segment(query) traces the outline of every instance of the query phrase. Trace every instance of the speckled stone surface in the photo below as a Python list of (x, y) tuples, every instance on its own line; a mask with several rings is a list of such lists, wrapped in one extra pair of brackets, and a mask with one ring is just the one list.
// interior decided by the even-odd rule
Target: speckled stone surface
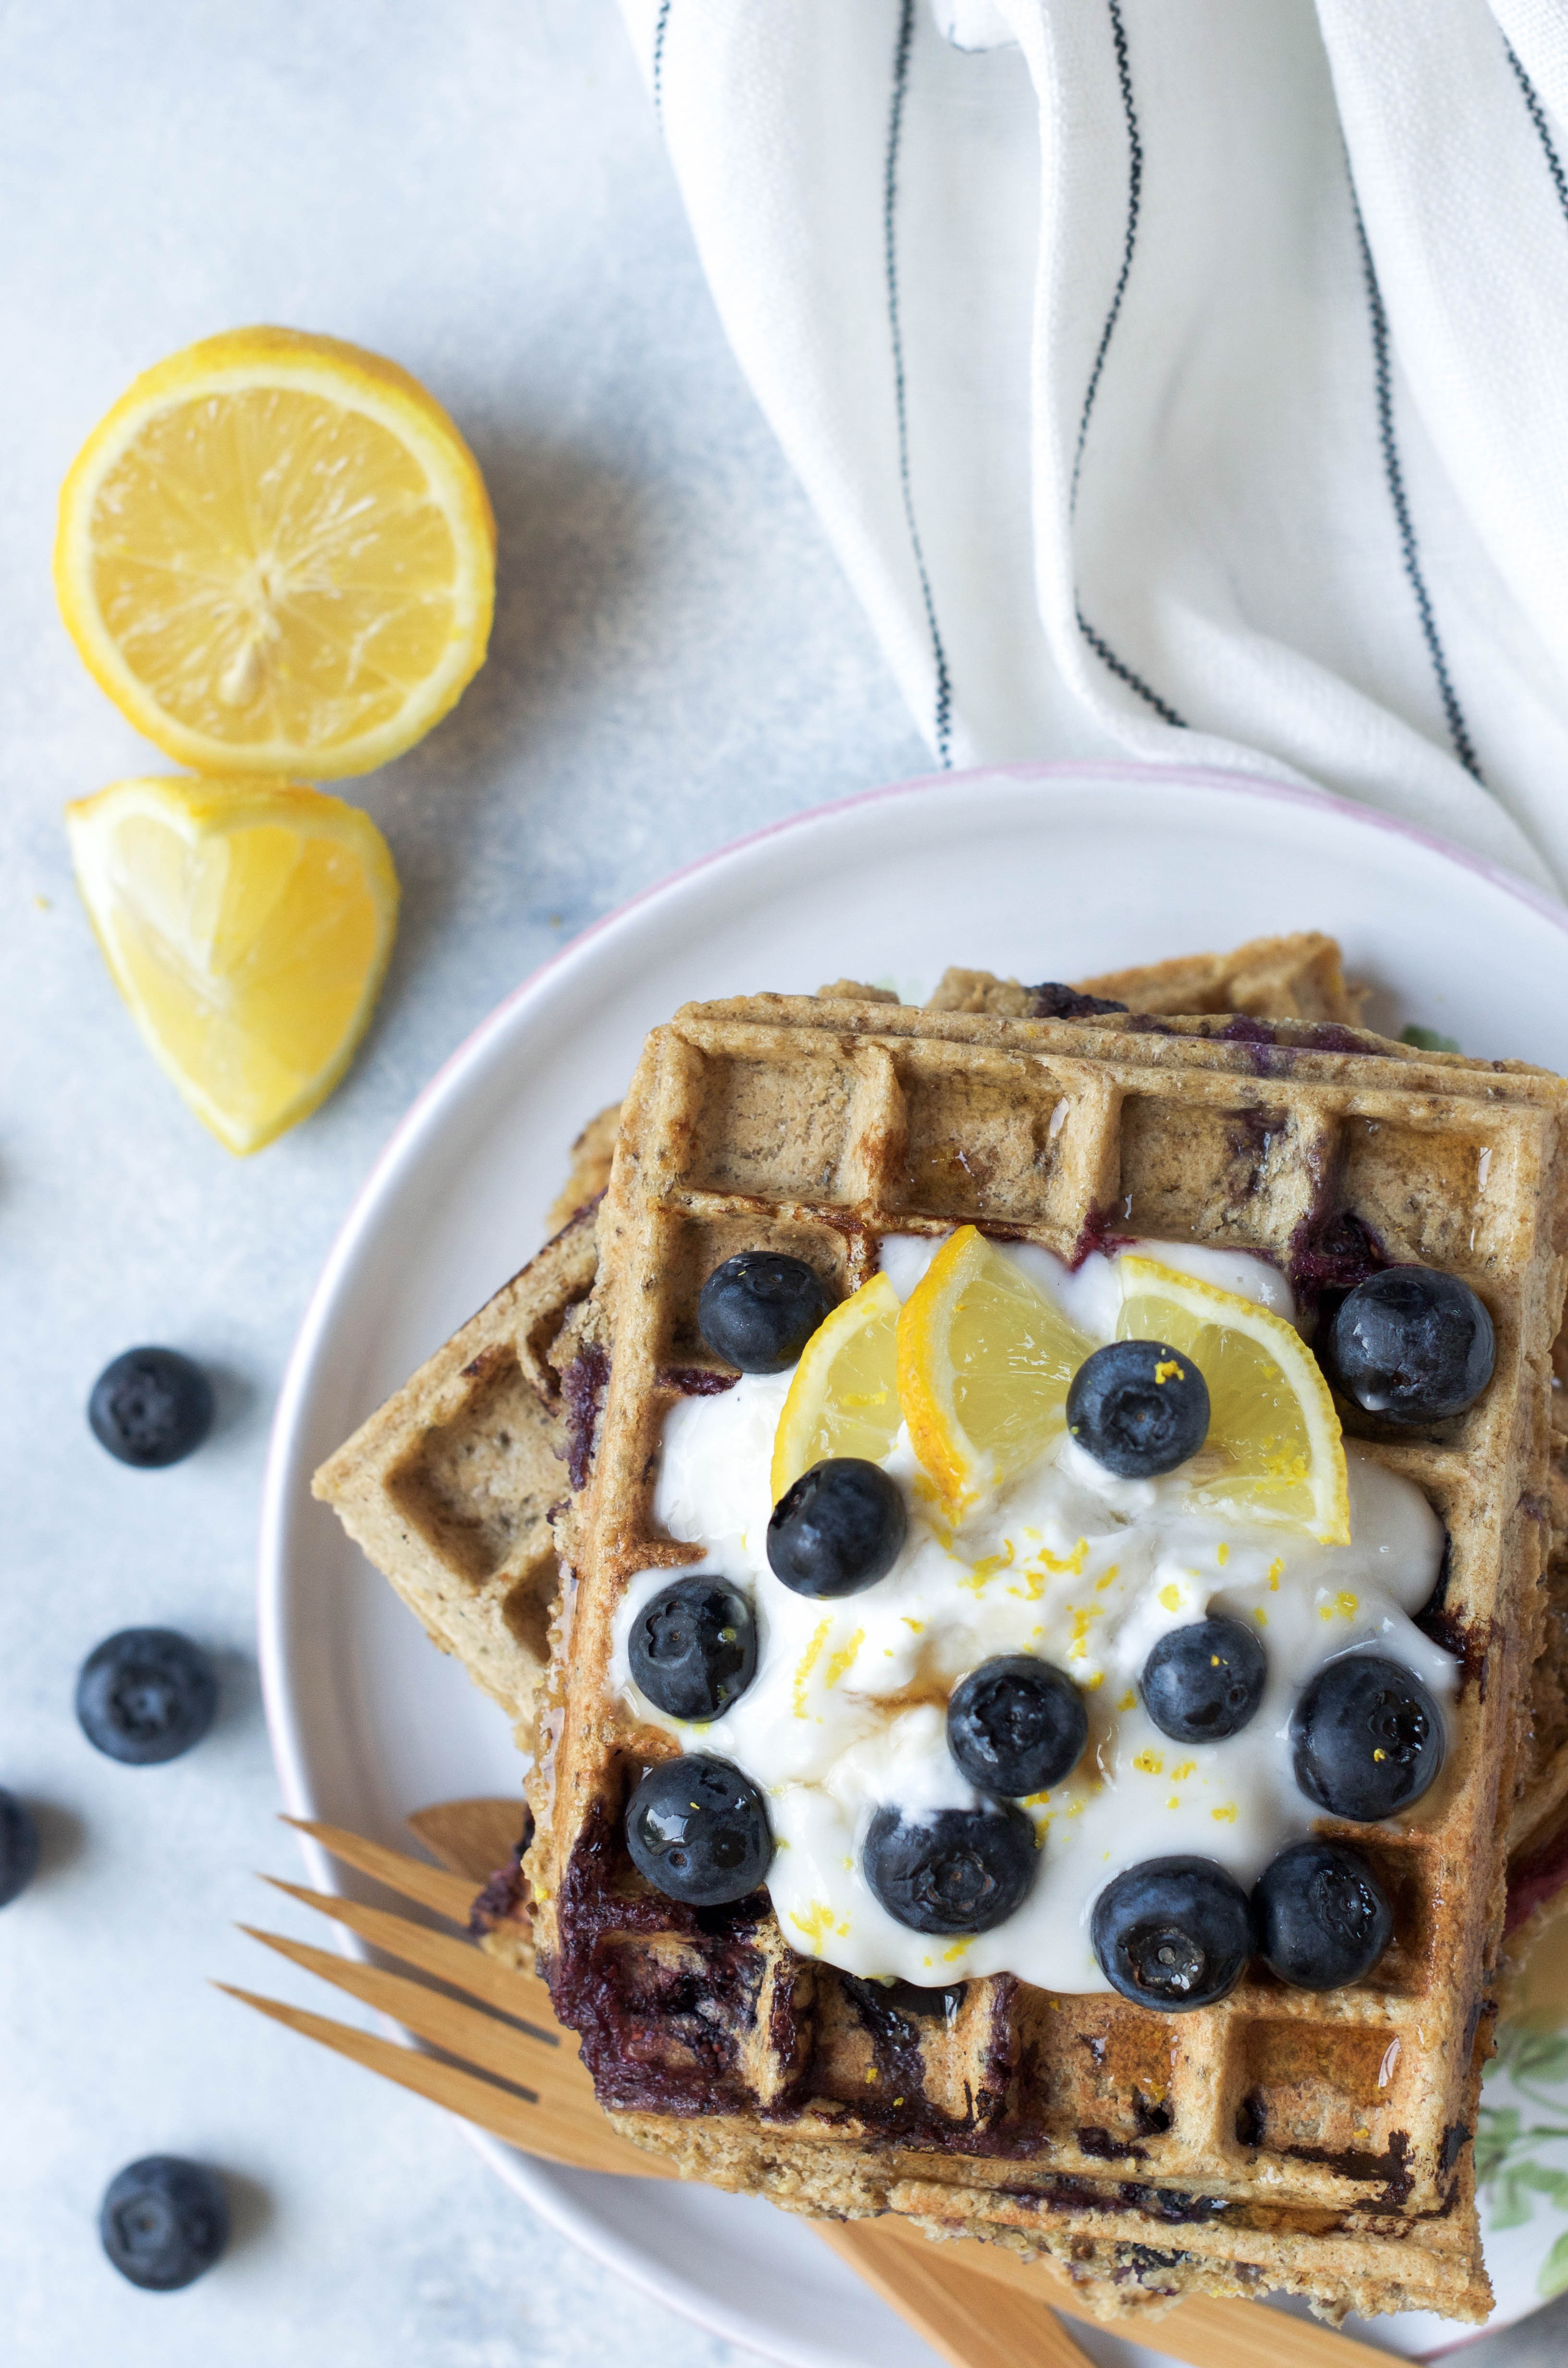
[[(37, 1804), (46, 1857), (35, 1888), (0, 1917), (0, 2349), (16, 2368), (169, 2368), (285, 2359), (292, 2368), (555, 2368), (634, 2355), (649, 2368), (713, 2368), (742, 2356), (647, 2302), (540, 2226), (434, 2112), (244, 2013), (207, 1976), (267, 1989), (273, 1965), (232, 1926), (267, 1915), (253, 1868), (295, 1876), (260, 1713), (252, 1643), (255, 1523), (269, 1406), (309, 1288), (358, 1183), (411, 1096), (502, 995), (582, 925), (688, 859), (768, 819), (927, 766), (869, 633), (722, 342), (612, 0), (334, 1), (241, 11), (179, 0), (14, 0), (0, 17), (0, 1300), (6, 1310), (0, 1604), (0, 1780)], [(396, 356), (450, 405), (486, 470), (500, 523), (500, 599), (491, 662), (453, 716), (410, 758), (352, 786), (389, 835), (406, 892), (401, 940), (377, 1023), (352, 1077), (322, 1114), (248, 1165), (235, 1162), (197, 1126), (142, 1051), (105, 976), (69, 879), (60, 805), (128, 772), (173, 769), (124, 726), (84, 673), (56, 618), (48, 576), (55, 489), (82, 438), (136, 370), (192, 338), (249, 319), (328, 329)], [(166, 1769), (122, 1770), (90, 1751), (70, 1711), (74, 1668), (102, 1634), (141, 1621), (185, 1627), (220, 1656), (223, 1705), (208, 1742)], [(234, 2201), (236, 2238), (222, 2268), (182, 2295), (139, 2294), (102, 2260), (93, 2226), (101, 2188), (125, 2160), (166, 2149), (222, 2166)], [(163, 1474), (123, 1470), (92, 1442), (82, 1406), (101, 1363), (144, 1339), (184, 1347), (219, 1377), (220, 1426), (199, 1457)], [(1478, 2368), (1546, 2368), (1568, 2334), (1562, 2312), (1469, 2355)]]

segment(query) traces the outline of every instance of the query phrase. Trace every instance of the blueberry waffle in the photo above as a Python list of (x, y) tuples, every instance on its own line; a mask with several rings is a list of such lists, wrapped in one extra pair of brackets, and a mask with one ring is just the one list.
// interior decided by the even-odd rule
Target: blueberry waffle
[[(1328, 1020), (1132, 1018), (1066, 1000), (1060, 1019), (764, 996), (687, 1008), (647, 1041), (597, 1224), (597, 1278), (574, 1331), (574, 1488), (556, 1528), (567, 1584), (540, 1722), (529, 1871), (541, 1967), (618, 2124), (694, 2176), (817, 2214), (882, 2213), (1058, 2256), (1109, 2316), (1198, 2291), (1301, 2293), (1328, 2316), (1412, 2307), (1484, 2317), (1470, 2141), (1504, 1916), (1506, 1842), (1549, 1607), (1551, 1367), (1568, 1241), (1568, 1092), (1544, 1072), (1410, 1049)], [(965, 1357), (963, 1325), (1028, 1301), (1039, 1422), (1053, 1422), (1062, 1503), (1110, 1508), (1067, 1553), (1045, 1513), (990, 1554), (964, 1543), (1033, 1469)], [(1017, 1621), (1036, 1597), (1058, 1623), (1033, 1654), (989, 1645), (973, 1699), (916, 1645), (893, 1677), (867, 1676), (919, 1570)], [(1246, 1357), (1266, 1354), (1293, 1444), (1259, 1437)], [(902, 1431), (855, 1379), (895, 1338)], [(1083, 1278), (1111, 1275), (1161, 1326), (1094, 1315)], [(858, 1684), (863, 1721), (825, 1768), (809, 1755)], [(1198, 1507), (1220, 1572), (1187, 1588)], [(858, 1452), (812, 1458), (822, 1406)], [(1262, 1773), (1249, 1791), (1221, 1778), (1252, 1737)], [(745, 1405), (773, 1440), (771, 1468), (743, 1427)], [(1083, 1913), (1038, 1914), (1054, 1882)], [(1361, 1553), (1365, 1592), (1331, 1583)]]

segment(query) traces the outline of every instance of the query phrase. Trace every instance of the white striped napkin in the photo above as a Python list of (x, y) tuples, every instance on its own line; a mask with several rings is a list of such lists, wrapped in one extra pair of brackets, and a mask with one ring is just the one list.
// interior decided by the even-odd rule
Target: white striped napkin
[(759, 400), (812, 497), (940, 765), (1121, 752), (1312, 780), (1437, 829), (1529, 876), (1568, 883), (1568, 8), (1556, 0), (623, 0), (722, 320)]

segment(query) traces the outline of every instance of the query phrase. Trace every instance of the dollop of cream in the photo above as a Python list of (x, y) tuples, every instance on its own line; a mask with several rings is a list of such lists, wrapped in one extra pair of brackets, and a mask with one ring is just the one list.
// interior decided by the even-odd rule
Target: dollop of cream
[[(1227, 1520), (1193, 1504), (1181, 1470), (1152, 1482), (1115, 1479), (1064, 1435), (953, 1534), (935, 1516), (904, 1432), (885, 1463), (910, 1507), (909, 1536), (893, 1570), (865, 1593), (828, 1602), (798, 1597), (774, 1578), (766, 1556), (773, 1434), (792, 1375), (744, 1376), (724, 1395), (682, 1400), (666, 1418), (653, 1510), (661, 1528), (703, 1550), (702, 1570), (734, 1581), (753, 1600), (759, 1635), (756, 1678), (721, 1720), (691, 1726), (656, 1711), (630, 1679), (626, 1638), (643, 1604), (673, 1577), (667, 1569), (637, 1574), (617, 1610), (611, 1681), (638, 1718), (743, 1768), (766, 1792), (777, 1846), (767, 1885), (784, 1936), (795, 1948), (861, 1976), (900, 1976), (927, 1987), (999, 1971), (1061, 1993), (1106, 1989), (1087, 1933), (1093, 1901), (1114, 1874), (1144, 1859), (1182, 1852), (1210, 1857), (1249, 1885), (1285, 1843), (1312, 1830), (1316, 1811), (1294, 1783), (1288, 1725), (1298, 1695), (1323, 1662), (1357, 1648), (1381, 1650), (1416, 1672), (1442, 1704), (1457, 1691), (1457, 1665), (1412, 1623), (1437, 1580), (1445, 1533), (1421, 1491), (1347, 1444), (1351, 1544), (1326, 1548), (1300, 1534)], [(860, 1850), (873, 1813), (889, 1804), (914, 1817), (980, 1803), (946, 1749), (945, 1700), (960, 1677), (992, 1656), (1025, 1651), (1056, 1662), (1084, 1691), (1091, 1720), (1088, 1749), (1065, 1782), (1025, 1803), (1040, 1853), (1029, 1896), (993, 1932), (949, 1941), (908, 1930), (879, 1907), (860, 1870)], [(1269, 1664), (1263, 1703), (1241, 1734), (1213, 1745), (1176, 1745), (1148, 1720), (1136, 1690), (1139, 1671), (1163, 1633), (1218, 1611), (1256, 1623)], [(1117, 1258), (1093, 1254), (1074, 1272), (1040, 1247), (1009, 1245), (1006, 1252), (1090, 1339), (1113, 1338), (1121, 1296)], [(1294, 1319), (1286, 1281), (1261, 1258), (1142, 1242), (1135, 1248)], [(913, 1289), (941, 1242), (897, 1235), (881, 1244), (882, 1266), (902, 1299)]]

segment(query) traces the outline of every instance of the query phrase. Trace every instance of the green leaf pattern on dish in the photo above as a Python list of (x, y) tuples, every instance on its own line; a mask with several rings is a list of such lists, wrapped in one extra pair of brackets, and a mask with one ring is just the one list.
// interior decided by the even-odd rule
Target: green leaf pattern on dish
[[(1504, 2025), (1498, 2032), (1497, 2052), (1486, 2070), (1475, 2138), (1477, 2185), (1485, 2200), (1485, 2226), (1498, 2233), (1525, 2225), (1532, 2218), (1538, 2198), (1568, 2217), (1568, 2152), (1559, 2154), (1559, 2147), (1568, 2148), (1568, 2032), (1546, 2031), (1520, 2023)], [(1546, 2299), (1568, 2289), (1568, 2228), (1554, 2240), (1538, 2274), (1538, 2292)], [(1491, 2102), (1486, 2092), (1503, 2081), (1524, 2104)], [(1543, 2149), (1551, 2149), (1557, 2161), (1542, 2159)]]

